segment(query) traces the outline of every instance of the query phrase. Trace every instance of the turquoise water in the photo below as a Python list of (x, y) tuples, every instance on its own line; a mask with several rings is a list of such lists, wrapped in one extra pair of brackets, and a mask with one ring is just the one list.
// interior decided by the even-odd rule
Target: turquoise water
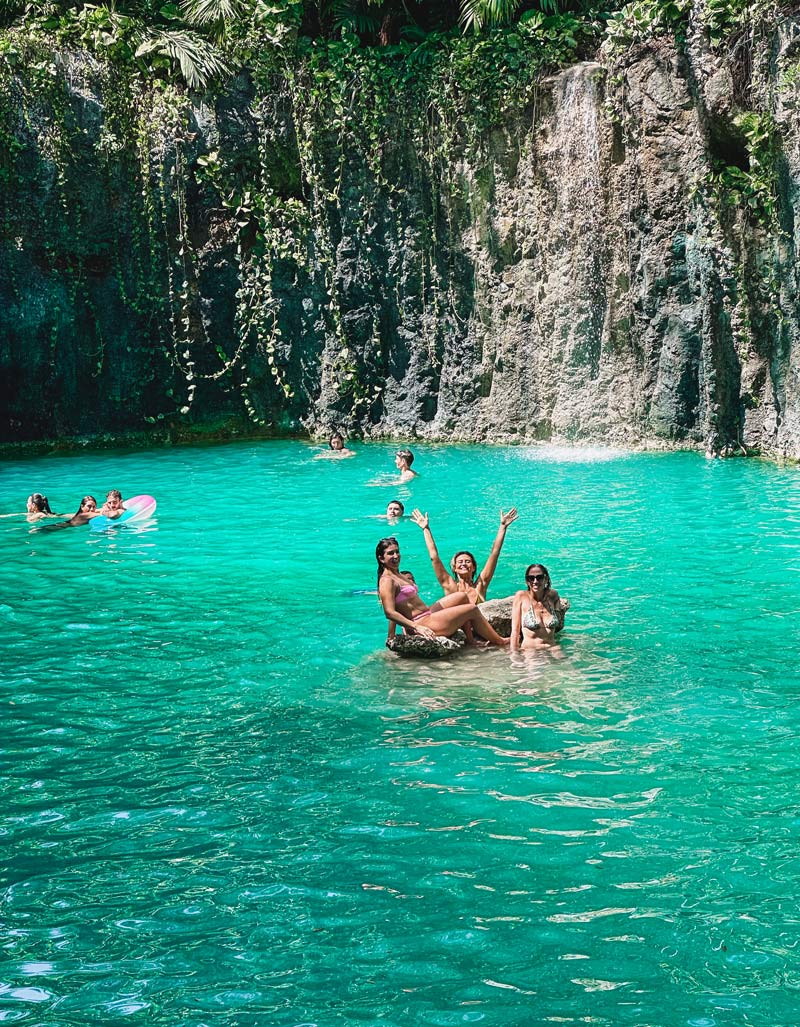
[[(167, 1027), (298, 1025), (692, 1025), (795, 1025), (799, 1001), (798, 614), (800, 610), (800, 473), (755, 461), (708, 462), (692, 454), (627, 455), (588, 450), (415, 447), (420, 478), (407, 488), (367, 486), (392, 468), (392, 448), (370, 444), (349, 461), (315, 461), (307, 444), (265, 442), (135, 453), (91, 453), (3, 463), (0, 513), (22, 510), (28, 492), (46, 491), (54, 507), (72, 514), (84, 492), (153, 493), (159, 501), (155, 522), (108, 532), (32, 530), (21, 516), (0, 519), (3, 806), (0, 929), (0, 1022), (57, 1026), (126, 1022)], [(562, 660), (486, 651), (435, 664), (398, 660), (384, 651), (385, 624), (374, 596), (374, 546), (388, 526), (373, 517), (394, 497), (427, 510), (443, 556), (465, 547), (485, 559), (501, 507), (518, 506), (490, 597), (520, 588), (524, 566), (543, 560), (559, 590), (572, 599)], [(406, 521), (393, 530), (426, 598), (438, 594), (418, 528)]]

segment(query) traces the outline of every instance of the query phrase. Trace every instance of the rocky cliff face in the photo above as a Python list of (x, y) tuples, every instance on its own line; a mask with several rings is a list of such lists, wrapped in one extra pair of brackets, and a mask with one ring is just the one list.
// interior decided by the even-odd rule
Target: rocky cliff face
[(523, 112), (468, 147), (455, 135), (431, 157), (431, 138), (398, 125), (369, 150), (348, 150), (321, 119), (311, 135), (299, 85), (276, 81), (270, 91), (241, 78), (213, 101), (174, 100), (142, 84), (124, 111), (113, 105), (110, 74), (77, 57), (57, 59), (44, 92), (18, 67), (5, 72), (3, 230), (0, 242), (0, 348), (4, 440), (192, 430), (324, 431), (334, 425), (372, 435), (477, 440), (578, 439), (633, 444), (676, 444), (800, 457), (800, 404), (795, 217), (800, 179), (799, 91), (791, 71), (799, 24), (786, 20), (761, 48), (761, 116), (770, 118), (771, 193), (731, 189), (718, 168), (739, 168), (752, 186), (755, 150), (741, 127), (742, 102), (730, 63), (713, 57), (698, 37), (681, 51), (665, 36), (605, 64), (583, 63), (542, 81)]

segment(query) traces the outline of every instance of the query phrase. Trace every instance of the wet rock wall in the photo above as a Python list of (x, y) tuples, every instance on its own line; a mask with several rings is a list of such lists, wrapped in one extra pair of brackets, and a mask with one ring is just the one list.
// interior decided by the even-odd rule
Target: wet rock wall
[(799, 33), (795, 21), (785, 21), (763, 51), (762, 103), (774, 123), (775, 205), (769, 219), (738, 193), (722, 199), (714, 178), (725, 146), (747, 156), (737, 135), (735, 91), (724, 66), (698, 43), (686, 52), (666, 36), (604, 63), (582, 63), (541, 81), (523, 112), (468, 147), (452, 137), (445, 156), (433, 159), (403, 118), (370, 153), (347, 151), (321, 118), (311, 137), (291, 88), (277, 80), (270, 93), (242, 75), (217, 97), (166, 99), (143, 84), (126, 112), (113, 109), (108, 73), (76, 54), (53, 64), (62, 90), (41, 95), (19, 67), (5, 75), (3, 219), (0, 247), (0, 429), (3, 441), (253, 432), (324, 432), (334, 425), (369, 436), (504, 441), (547, 439), (604, 441), (626, 445), (691, 445), (728, 453), (753, 451), (800, 458), (800, 399), (796, 268), (800, 92), (790, 75)]

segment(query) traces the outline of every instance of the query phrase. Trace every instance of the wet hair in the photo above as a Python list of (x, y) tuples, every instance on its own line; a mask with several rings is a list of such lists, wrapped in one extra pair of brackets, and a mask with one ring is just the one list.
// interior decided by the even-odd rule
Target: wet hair
[(381, 558), (390, 546), (395, 545), (399, 547), (399, 543), (395, 537), (388, 537), (380, 539), (376, 547), (376, 559), (378, 564), (377, 573), (378, 588), (380, 584), (380, 579), (385, 567), (381, 560)]
[(472, 576), (472, 580), (474, 581), (474, 576), (477, 570), (477, 562), (473, 554), (468, 551), (458, 551), (452, 558), (450, 562), (450, 567), (453, 575), (458, 581), (458, 576), (455, 569), (455, 563), (459, 556), (466, 555), (471, 560), (474, 568)]
[(401, 449), (397, 451), (396, 456), (402, 459), (406, 462), (409, 467), (413, 464), (414, 459), (414, 455), (410, 449)]
[(527, 579), (531, 571), (537, 569), (537, 568), (544, 573), (545, 591), (549, 591), (551, 587), (551, 581), (549, 573), (546, 567), (540, 563), (535, 563), (528, 566), (525, 571), (526, 587), (529, 587)]
[(83, 507), (86, 501), (89, 500), (93, 501), (97, 507), (97, 503), (96, 498), (90, 495), (87, 495), (82, 498), (80, 502), (79, 507), (74, 516), (77, 516), (83, 513)]
[(330, 437), (329, 442), (329, 447), (333, 450), (333, 443), (334, 439), (339, 439), (342, 443), (344, 447), (344, 438), (342, 434), (338, 431), (333, 433)]
[(32, 504), (38, 512), (42, 512), (48, 514), (52, 514), (47, 497), (40, 493), (33, 493), (28, 498), (28, 503)]
[(390, 501), (387, 505), (387, 513), (389, 506), (396, 505), (400, 507), (401, 515), (404, 514), (404, 509), (405, 511), (404, 504), (400, 501), (396, 499)]
[(120, 491), (116, 489), (113, 489), (108, 491), (106, 496), (106, 500), (113, 497), (119, 499), (120, 502), (122, 502), (122, 495)]

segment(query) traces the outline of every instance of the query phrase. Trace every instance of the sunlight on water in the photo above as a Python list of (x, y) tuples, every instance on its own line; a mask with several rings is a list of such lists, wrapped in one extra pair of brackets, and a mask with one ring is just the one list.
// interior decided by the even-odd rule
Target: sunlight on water
[[(300, 1025), (598, 1024), (650, 1027), (795, 1024), (800, 965), (796, 952), (798, 733), (800, 586), (800, 480), (796, 471), (756, 461), (711, 462), (693, 454), (636, 454), (591, 448), (415, 447), (420, 478), (406, 486), (374, 485), (392, 475), (393, 448), (370, 444), (349, 461), (314, 461), (315, 446), (265, 441), (155, 451), (86, 453), (4, 462), (0, 520), (4, 803), (0, 1021), (54, 1027), (130, 1022), (165, 1027)], [(433, 663), (397, 659), (383, 648), (386, 628), (375, 594), (375, 543), (391, 531), (427, 599), (438, 594), (420, 531), (408, 518), (391, 527), (379, 516), (393, 498), (428, 511), (443, 557), (466, 547), (485, 560), (503, 507), (518, 506), (490, 596), (514, 592), (528, 563), (541, 560), (571, 604), (561, 661), (536, 653), (469, 652)], [(31, 490), (46, 492), (54, 509), (71, 514), (86, 491), (100, 498), (111, 488), (157, 496), (154, 520), (103, 532), (33, 528), (20, 513)]]
[(568, 446), (552, 444), (543, 444), (533, 447), (521, 447), (519, 451), (522, 458), (536, 461), (562, 463), (584, 463), (609, 462), (627, 458), (632, 455), (631, 451), (620, 449), (595, 446)]

